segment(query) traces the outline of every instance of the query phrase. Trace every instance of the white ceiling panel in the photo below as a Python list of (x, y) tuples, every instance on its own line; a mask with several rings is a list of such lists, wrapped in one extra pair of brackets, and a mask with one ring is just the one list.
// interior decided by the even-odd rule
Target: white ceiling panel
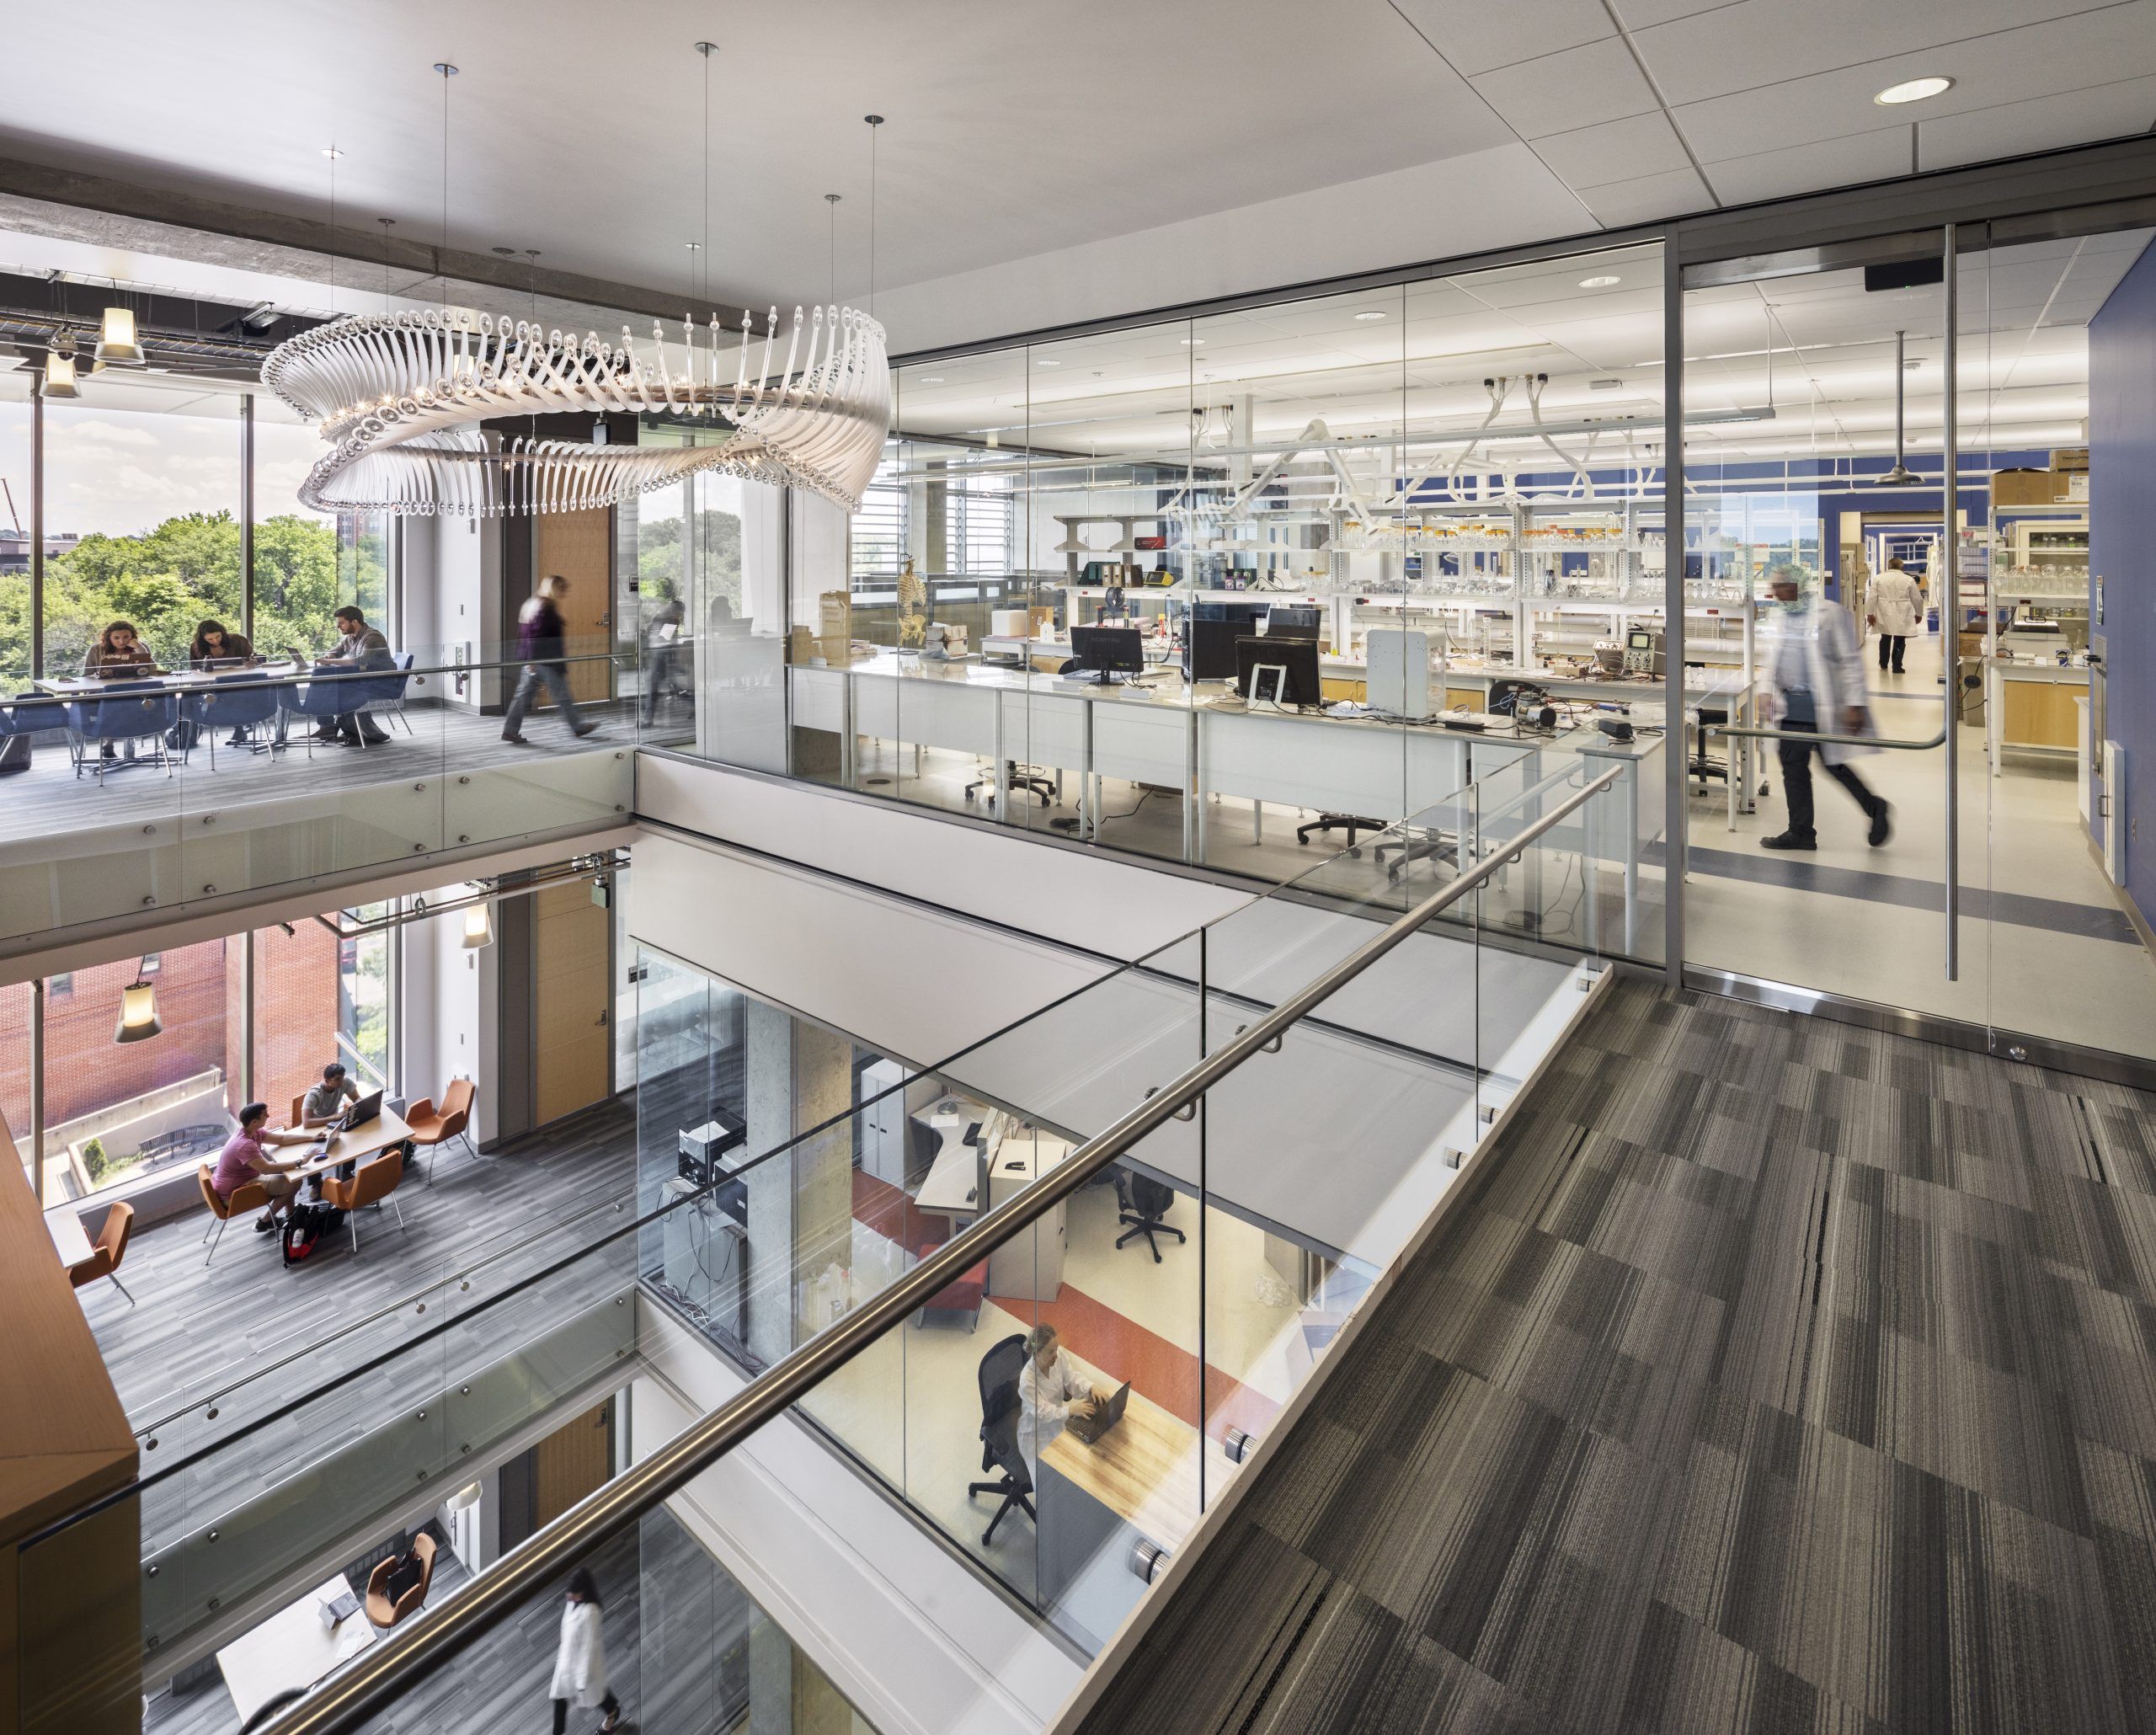
[(1470, 76), (1612, 36), (1615, 32), (1601, 0), (1508, 0), (1504, 5), (1491, 5), (1487, 0), (1396, 0), (1398, 8), (1443, 53), (1456, 72)]
[(1883, 179), (1908, 170), (1909, 143), (1906, 129), (1895, 129), (1796, 145), (1705, 163), (1705, 171), (1721, 201), (1732, 205), (1791, 195), (1815, 189)]
[(1881, 4), (1879, 0), (1812, 0), (1799, 12), (1781, 0), (1739, 0), (1662, 26), (1637, 29), (1634, 42), (1672, 106), (1753, 89), (1764, 85), (1935, 48), (1945, 43), (2039, 24), (2049, 19), (2099, 9), (2104, 0), (1952, 0), (1951, 4)]
[(1688, 164), (1679, 168), (1641, 178), (1582, 190), (1581, 195), (1599, 222), (1612, 228), (1655, 220), (1662, 216), (1710, 209), (1715, 202), (1697, 172)]
[(2144, 77), (1935, 120), (1919, 125), (1919, 152), (1921, 168), (1930, 170), (2063, 147), (2092, 139), (2144, 132), (2156, 125), (2156, 77)]
[[(1703, 161), (1710, 162), (1909, 123), (1929, 126), (1948, 116), (2085, 87), (2098, 77), (2109, 80), (2156, 75), (2156, 0), (2132, 0), (2025, 28), (1958, 41), (1922, 54), (1890, 56), (1673, 108), (1678, 128)], [(1941, 96), (1897, 110), (1882, 109), (1872, 100), (1878, 90), (1897, 81), (1931, 74), (1953, 77), (1956, 86)], [(1833, 185), (1833, 180), (1814, 180), (1812, 187)], [(1896, 171), (1907, 171), (1907, 151)]]
[(1536, 141), (1537, 152), (1551, 170), (1575, 189), (1582, 190), (1689, 168), (1689, 160), (1666, 114), (1657, 110), (1548, 136)]
[(1525, 61), (1471, 79), (1474, 87), (1522, 138), (1532, 141), (1556, 133), (1656, 110), (1660, 105), (1623, 41), (1614, 38)]
[(1735, 3), (1735, 0), (1612, 0), (1613, 8), (1626, 29), (1636, 32), (1665, 23)]

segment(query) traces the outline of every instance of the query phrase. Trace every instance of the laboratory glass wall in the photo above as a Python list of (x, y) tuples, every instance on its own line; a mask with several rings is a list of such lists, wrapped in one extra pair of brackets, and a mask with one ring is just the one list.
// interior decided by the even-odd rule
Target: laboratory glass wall
[[(1620, 654), (1629, 628), (1659, 638), (1661, 249), (1652, 244), (1412, 280), (910, 365), (894, 371), (893, 436), (849, 526), (798, 489), (785, 511), (786, 633), (774, 643), (758, 609), (725, 640), (708, 618), (687, 624), (711, 670), (691, 681), (648, 671), (646, 694), (694, 690), (693, 719), (659, 705), (661, 739), (722, 759), (1016, 828), (1278, 882), (1482, 778), (1529, 819), (1566, 775), (1620, 766), (1635, 782), (1627, 826), (1596, 827), (1568, 904), (1544, 902), (1531, 918), (1591, 928), (1599, 905), (1629, 900), (1641, 956), (1659, 953), (1661, 713), (1652, 669)], [(1459, 830), (1438, 821), (1417, 839), (1417, 858), (1458, 863)], [(1364, 851), (1374, 888), (1408, 895), (1398, 854)], [(672, 654), (648, 631), (647, 656), (661, 665)], [(1630, 718), (1623, 742), (1595, 725)]]
[(2105, 798), (2104, 681), (2090, 524), (2105, 501), (2132, 499), (2132, 466), (2119, 443), (2091, 439), (2091, 325), (2130, 303), (2124, 285), (2150, 238), (2143, 229), (1993, 245), (1987, 226), (1962, 224), (1953, 240), (1935, 229), (1839, 270), (1803, 254), (1694, 268), (1684, 293), (1688, 593), (1742, 597), (1753, 638), (1746, 679), (1722, 681), (1696, 641), (1686, 649), (1696, 719), (1688, 787), (1687, 963), (1694, 969), (1955, 1021), (2011, 1053), (2022, 1036), (2100, 1052), (2156, 1054), (2156, 968), (2119, 894), (2125, 869)]

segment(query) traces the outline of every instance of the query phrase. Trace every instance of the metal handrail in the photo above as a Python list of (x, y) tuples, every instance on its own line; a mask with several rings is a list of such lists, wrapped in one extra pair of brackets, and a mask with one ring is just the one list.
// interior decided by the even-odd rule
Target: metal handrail
[(1701, 723), (1701, 733), (1763, 739), (1789, 739), (1836, 745), (1851, 745), (1903, 750), (1928, 750), (1943, 746), (1948, 736), (1945, 724), (1934, 738), (1920, 741), (1851, 734), (1826, 734), (1760, 727)]
[[(963, 1272), (987, 1257), (1259, 1052), (1270, 1049), (1290, 1027), (1497, 872), (1508, 857), (1493, 855), (1448, 884), (1166, 1086), (1150, 1096), (1017, 1193), (921, 1260), (906, 1276), (789, 1354), (641, 1462), (580, 1502), (420, 1620), (392, 1631), (263, 1731), (263, 1735), (343, 1735), (384, 1707), (404, 1682), (437, 1665), (510, 1615), (590, 1551), (667, 1498), (905, 1319)], [(1597, 777), (1513, 840), (1508, 854), (1534, 841), (1624, 775), (1619, 766)]]

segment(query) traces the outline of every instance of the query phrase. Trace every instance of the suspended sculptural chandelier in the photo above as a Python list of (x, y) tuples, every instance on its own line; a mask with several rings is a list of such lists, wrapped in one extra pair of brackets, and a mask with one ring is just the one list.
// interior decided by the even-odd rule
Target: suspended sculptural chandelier
[[(794, 312), (779, 371), (773, 372), (782, 322), (772, 307), (760, 334), (744, 312), (731, 379), (722, 378), (721, 346), (728, 334), (714, 315), (702, 350), (693, 323), (685, 321), (686, 371), (674, 373), (656, 322), (648, 360), (624, 326), (621, 346), (487, 316), (430, 311), (344, 318), (287, 340), (264, 360), (262, 382), (318, 427), (332, 448), (301, 485), (300, 499), (314, 510), (483, 515), (603, 508), (703, 470), (808, 488), (852, 511), (878, 464), (889, 417), (889, 382), (883, 326), (864, 313), (835, 306)], [(559, 413), (686, 415), (731, 425), (732, 437), (717, 446), (653, 447), (505, 437), (480, 424), (519, 415)]]

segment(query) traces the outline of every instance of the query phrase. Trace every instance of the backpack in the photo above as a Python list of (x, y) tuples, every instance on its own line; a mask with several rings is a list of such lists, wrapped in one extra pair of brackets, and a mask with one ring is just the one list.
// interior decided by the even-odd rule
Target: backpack
[(318, 1202), (296, 1206), (281, 1234), (282, 1262), (288, 1268), (305, 1261), (313, 1254), (323, 1238), (344, 1225), (346, 1213), (324, 1203)]

